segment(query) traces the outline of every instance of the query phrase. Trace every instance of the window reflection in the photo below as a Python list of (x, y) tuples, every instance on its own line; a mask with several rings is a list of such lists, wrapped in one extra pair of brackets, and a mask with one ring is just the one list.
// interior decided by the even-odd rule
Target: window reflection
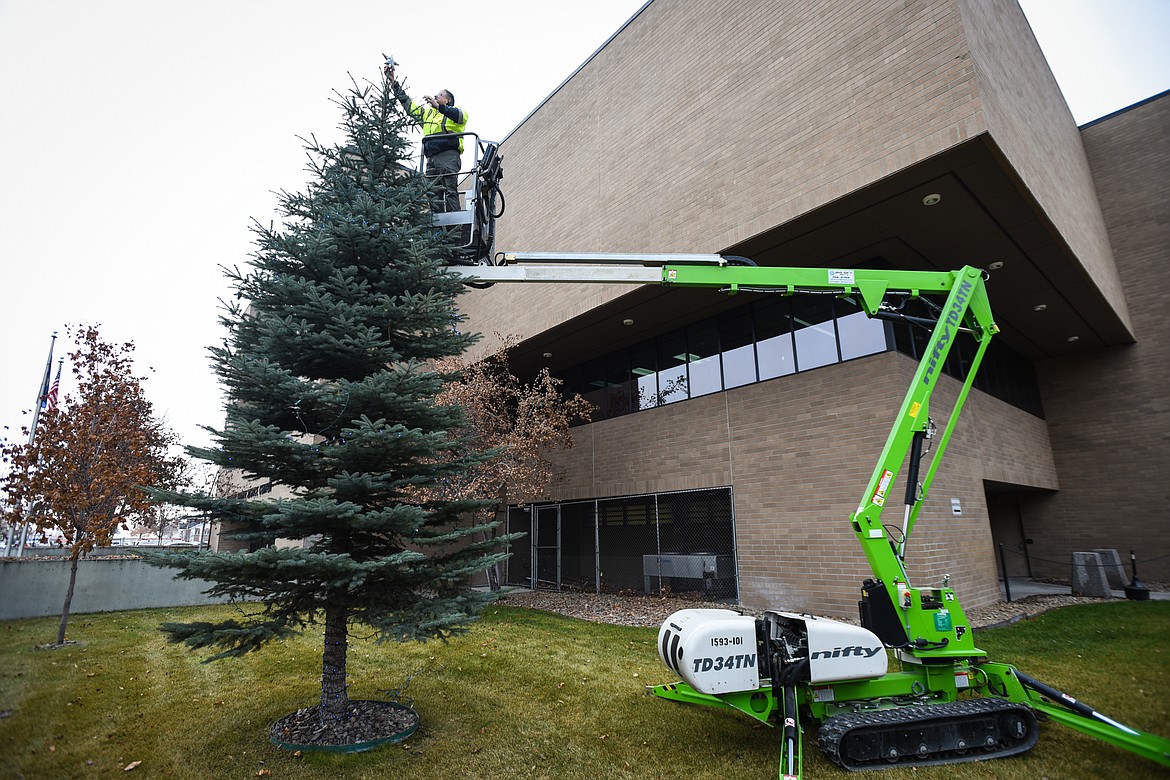
[[(893, 348), (920, 360), (929, 334), (923, 328), (871, 319), (862, 310), (858, 301), (851, 297), (765, 295), (750, 304), (627, 349), (622, 349), (558, 373), (566, 392), (580, 394), (597, 407), (593, 420), (605, 419), (877, 353)], [(973, 386), (1039, 417), (1044, 417), (1033, 364), (998, 340), (991, 345)], [(975, 347), (960, 340), (943, 369), (961, 380), (970, 366)]]
[(707, 320), (687, 328), (689, 391), (690, 398), (721, 391), (722, 387), (719, 336), (715, 320)]
[(658, 405), (658, 399), (656, 360), (654, 346), (652, 342), (637, 346), (630, 350), (630, 360), (632, 380), (635, 386), (633, 397), (637, 399), (636, 408), (640, 410), (651, 408)]
[(722, 350), (723, 376), (724, 387), (729, 389), (757, 381), (755, 348), (750, 307), (746, 307), (720, 316), (718, 322), (718, 336)]
[(839, 362), (832, 307), (832, 299), (824, 296), (795, 297), (792, 302), (798, 370), (803, 371)]
[(771, 295), (754, 308), (754, 318), (757, 341), (757, 355), (760, 381), (794, 373), (796, 369), (789, 298)]
[(626, 353), (623, 351), (610, 354), (605, 359), (605, 374), (607, 389), (607, 416), (620, 416), (630, 412), (630, 389), (629, 382), (630, 376)]
[(872, 319), (862, 310), (857, 300), (848, 296), (835, 302), (836, 321), (842, 361), (886, 351), (888, 346), (885, 324), (880, 320)]
[(689, 397), (688, 389), (687, 365), (690, 355), (687, 350), (685, 332), (677, 332), (658, 339), (658, 390), (657, 405), (663, 405), (683, 400)]
[(608, 398), (605, 379), (603, 359), (597, 359), (586, 362), (582, 367), (578, 392), (590, 403), (599, 410), (596, 418), (601, 419), (609, 417)]

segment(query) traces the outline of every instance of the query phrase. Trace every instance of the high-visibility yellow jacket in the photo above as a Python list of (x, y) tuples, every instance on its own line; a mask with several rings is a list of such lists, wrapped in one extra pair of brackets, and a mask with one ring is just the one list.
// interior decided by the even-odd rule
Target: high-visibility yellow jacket
[(423, 153), (428, 157), (440, 152), (457, 149), (461, 154), (464, 150), (463, 136), (450, 137), (455, 134), (464, 132), (468, 119), (466, 112), (456, 106), (441, 106), (436, 109), (424, 103), (420, 104), (410, 98), (396, 83), (394, 87), (395, 94), (408, 113), (421, 127), (423, 134)]

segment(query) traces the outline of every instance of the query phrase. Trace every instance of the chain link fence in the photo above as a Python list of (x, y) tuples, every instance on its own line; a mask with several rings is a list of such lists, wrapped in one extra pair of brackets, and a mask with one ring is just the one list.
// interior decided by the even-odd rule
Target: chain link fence
[(523, 532), (526, 536), (512, 543), (505, 576), (506, 584), (535, 589), (575, 590), (585, 592), (675, 594), (714, 599), (734, 599), (738, 597), (731, 488), (715, 488), (509, 508), (508, 533)]

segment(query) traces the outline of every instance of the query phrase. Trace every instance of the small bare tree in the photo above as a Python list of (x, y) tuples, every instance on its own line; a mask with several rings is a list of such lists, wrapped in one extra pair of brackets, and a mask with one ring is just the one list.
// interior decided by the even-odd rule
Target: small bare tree
[[(554, 465), (548, 457), (549, 452), (572, 448), (571, 424), (578, 419), (589, 419), (594, 407), (579, 395), (567, 397), (561, 391), (561, 382), (543, 368), (532, 381), (526, 383), (513, 374), (509, 366), (509, 356), (518, 341), (515, 337), (506, 337), (499, 351), (483, 360), (468, 363), (459, 358), (448, 359), (438, 366), (439, 371), (459, 376), (437, 398), (437, 403), (463, 407), (467, 413), (468, 427), (459, 433), (472, 451), (498, 447), (500, 455), (469, 470), (461, 478), (430, 488), (427, 497), (445, 500), (470, 499), (494, 500), (493, 506), (487, 511), (496, 522), (488, 534), (495, 537), (509, 504), (528, 502), (541, 497), (554, 481)], [(498, 565), (488, 570), (489, 584), (494, 591), (499, 588)]]
[(63, 645), (80, 559), (96, 547), (109, 545), (117, 528), (149, 511), (152, 504), (142, 486), (168, 487), (177, 484), (181, 461), (167, 452), (177, 439), (153, 414), (153, 409), (132, 369), (133, 343), (115, 346), (104, 342), (95, 326), (70, 329), (79, 346), (70, 356), (78, 388), (76, 396), (68, 394), (60, 406), (42, 415), (35, 440), (30, 444), (2, 444), (0, 454), (10, 469), (0, 482), (10, 499), (4, 513), (10, 521), (19, 521), (26, 507), (39, 533), (55, 528), (70, 549), (70, 578), (55, 643)]

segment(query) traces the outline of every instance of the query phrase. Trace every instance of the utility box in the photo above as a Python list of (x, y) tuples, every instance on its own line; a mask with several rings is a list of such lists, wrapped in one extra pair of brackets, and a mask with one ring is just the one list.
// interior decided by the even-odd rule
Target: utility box
[(661, 579), (686, 579), (703, 581), (704, 590), (711, 591), (718, 581), (735, 579), (735, 565), (734, 554), (696, 553), (685, 554), (663, 553), (643, 556), (644, 590), (650, 593), (650, 580), (655, 577)]

